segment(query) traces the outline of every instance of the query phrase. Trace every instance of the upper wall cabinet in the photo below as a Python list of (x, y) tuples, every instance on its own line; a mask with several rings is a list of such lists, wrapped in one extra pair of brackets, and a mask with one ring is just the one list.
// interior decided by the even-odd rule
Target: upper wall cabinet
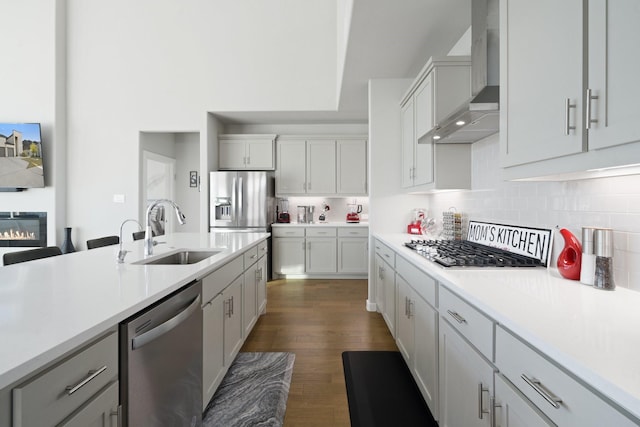
[(223, 135), (219, 135), (219, 170), (275, 170), (275, 141), (276, 135), (234, 134), (227, 134)]
[(276, 194), (281, 196), (298, 195), (330, 196), (335, 195), (367, 195), (367, 162), (366, 139), (361, 136), (349, 136), (335, 137), (319, 135), (317, 136), (282, 136), (278, 138), (277, 147), (278, 162), (276, 172)]
[(640, 162), (640, 128), (634, 123), (640, 115), (640, 86), (636, 83), (640, 72), (640, 59), (632, 53), (640, 43), (640, 11), (636, 0), (607, 1), (603, 0), (569, 0), (561, 2), (546, 0), (531, 2), (501, 0), (501, 127), (500, 131), (501, 159), (506, 178), (563, 177), (592, 169), (613, 167)]
[(437, 125), (471, 96), (471, 58), (464, 56), (439, 58), (430, 58), (401, 101), (402, 159), (402, 187), (415, 191), (462, 188), (470, 188), (470, 144), (447, 145), (443, 144), (435, 144), (429, 139), (422, 137)]

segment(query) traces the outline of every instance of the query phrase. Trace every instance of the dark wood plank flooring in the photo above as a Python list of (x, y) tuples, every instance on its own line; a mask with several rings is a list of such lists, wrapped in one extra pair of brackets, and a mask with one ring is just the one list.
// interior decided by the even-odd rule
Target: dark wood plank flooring
[(284, 425), (286, 427), (337, 427), (350, 425), (341, 354), (348, 350), (397, 350), (396, 345), (380, 313), (366, 312), (367, 280), (278, 280), (267, 283), (268, 302), (266, 315), (262, 315), (240, 351), (275, 351), (292, 352), (296, 355)]

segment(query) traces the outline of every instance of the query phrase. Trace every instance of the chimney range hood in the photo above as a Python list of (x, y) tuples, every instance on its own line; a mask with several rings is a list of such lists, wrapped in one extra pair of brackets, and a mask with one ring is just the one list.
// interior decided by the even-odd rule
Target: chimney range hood
[(470, 143), (478, 141), (499, 131), (499, 0), (472, 0), (472, 56), (472, 97), (423, 136), (419, 142), (424, 143)]

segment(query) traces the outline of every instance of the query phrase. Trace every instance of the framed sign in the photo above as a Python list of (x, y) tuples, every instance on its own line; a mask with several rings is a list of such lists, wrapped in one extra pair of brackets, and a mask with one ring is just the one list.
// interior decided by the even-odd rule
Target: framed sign
[(198, 185), (198, 172), (196, 171), (190, 171), (189, 174), (189, 186), (192, 187), (197, 187)]

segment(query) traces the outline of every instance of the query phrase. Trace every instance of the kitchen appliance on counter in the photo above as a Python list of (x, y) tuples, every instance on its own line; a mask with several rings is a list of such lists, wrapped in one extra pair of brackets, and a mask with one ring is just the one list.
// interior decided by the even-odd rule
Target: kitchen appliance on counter
[(315, 208), (314, 206), (306, 205), (298, 205), (297, 208), (297, 223), (313, 223), (315, 219), (313, 219)]
[(360, 221), (360, 217), (359, 215), (362, 211), (362, 205), (358, 204), (348, 204), (347, 206), (348, 212), (346, 216), (346, 222), (349, 223), (359, 223)]
[(552, 232), (548, 229), (531, 228), (470, 221), (467, 240), (413, 240), (406, 242), (405, 246), (415, 251), (422, 256), (445, 267), (544, 267), (548, 265), (552, 241)]
[(278, 201), (276, 204), (276, 222), (281, 223), (290, 223), (290, 216), (288, 206), (288, 199), (278, 199)]
[(202, 336), (201, 281), (196, 281), (181, 290), (175, 292), (154, 305), (120, 324), (120, 397), (123, 413), (123, 427), (134, 427), (143, 425), (164, 426), (202, 426)]
[(263, 232), (269, 232), (274, 219), (275, 203), (274, 191), (275, 187), (275, 179), (272, 172), (260, 172), (231, 171), (227, 172), (210, 172), (210, 228), (212, 232), (220, 229), (247, 230)]

